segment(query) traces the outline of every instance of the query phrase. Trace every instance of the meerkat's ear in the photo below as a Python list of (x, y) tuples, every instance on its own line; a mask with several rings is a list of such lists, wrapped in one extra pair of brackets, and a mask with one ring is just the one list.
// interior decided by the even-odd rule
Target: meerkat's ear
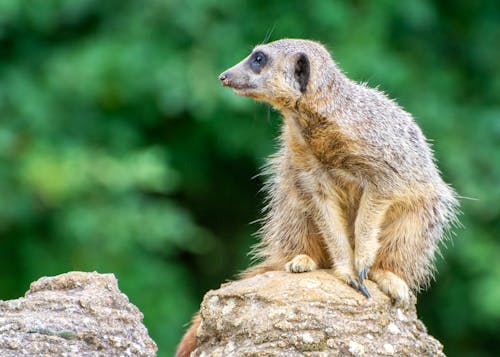
[(294, 74), (295, 78), (299, 84), (301, 93), (305, 93), (309, 79), (310, 71), (310, 65), (309, 60), (306, 54), (300, 53), (297, 57), (295, 65), (295, 69)]

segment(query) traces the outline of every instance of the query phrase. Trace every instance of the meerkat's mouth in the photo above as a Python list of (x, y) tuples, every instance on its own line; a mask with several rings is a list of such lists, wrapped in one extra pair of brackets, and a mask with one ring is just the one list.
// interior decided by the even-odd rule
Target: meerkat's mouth
[(230, 85), (229, 87), (233, 89), (234, 93), (240, 96), (251, 96), (251, 95), (253, 91), (256, 87), (251, 85)]
[(234, 83), (230, 83), (225, 86), (227, 86), (235, 90), (242, 90), (251, 89), (255, 89), (256, 87), (255, 85), (241, 84)]
[(232, 87), (234, 93), (241, 96), (242, 95), (246, 95), (249, 91), (252, 88), (246, 87)]

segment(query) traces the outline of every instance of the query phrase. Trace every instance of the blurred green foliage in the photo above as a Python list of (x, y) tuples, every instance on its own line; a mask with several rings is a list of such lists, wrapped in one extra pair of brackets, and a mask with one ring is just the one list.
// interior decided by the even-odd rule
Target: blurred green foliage
[(381, 88), (414, 114), (427, 136), (432, 139), (443, 176), (463, 195), (476, 200), (463, 200), (463, 225), (439, 262), (439, 274), (431, 289), (419, 296), (419, 313), (433, 335), (442, 341), (449, 356), (494, 356), (500, 333), (500, 128), (500, 7), (499, 1), (431, 1), (427, 0), (389, 1), (294, 1), (134, 0), (1, 0), (0, 7), (0, 190), (3, 203), (0, 207), (0, 299), (19, 297), (34, 279), (73, 270), (115, 272), (121, 288), (145, 314), (145, 323), (159, 346), (159, 356), (169, 356), (206, 290), (215, 287), (248, 265), (247, 253), (257, 226), (247, 224), (259, 216), (263, 197), (257, 193), (263, 182), (252, 178), (272, 151), (280, 120), (277, 112), (221, 88), (216, 75), (246, 56), (252, 47), (266, 38), (298, 37), (320, 40), (327, 45), (348, 76)]

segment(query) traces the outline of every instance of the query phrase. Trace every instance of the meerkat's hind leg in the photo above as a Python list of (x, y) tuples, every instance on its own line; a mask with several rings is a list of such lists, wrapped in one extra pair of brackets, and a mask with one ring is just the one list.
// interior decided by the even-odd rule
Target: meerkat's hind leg
[(317, 264), (309, 255), (303, 254), (299, 254), (287, 263), (285, 265), (285, 270), (289, 272), (296, 273), (307, 272), (315, 270), (318, 268)]
[(409, 301), (410, 291), (409, 287), (402, 278), (391, 272), (387, 270), (379, 269), (371, 269), (368, 275), (370, 279), (377, 283), (378, 287), (392, 299), (395, 304), (400, 305), (407, 305)]

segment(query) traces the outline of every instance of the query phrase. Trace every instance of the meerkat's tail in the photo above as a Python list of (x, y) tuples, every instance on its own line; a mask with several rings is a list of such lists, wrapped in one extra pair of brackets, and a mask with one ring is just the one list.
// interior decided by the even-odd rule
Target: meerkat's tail
[(196, 337), (196, 332), (201, 322), (201, 317), (198, 311), (192, 318), (191, 325), (184, 335), (177, 347), (176, 354), (175, 352), (175, 357), (190, 357), (191, 352), (195, 350), (197, 346)]

